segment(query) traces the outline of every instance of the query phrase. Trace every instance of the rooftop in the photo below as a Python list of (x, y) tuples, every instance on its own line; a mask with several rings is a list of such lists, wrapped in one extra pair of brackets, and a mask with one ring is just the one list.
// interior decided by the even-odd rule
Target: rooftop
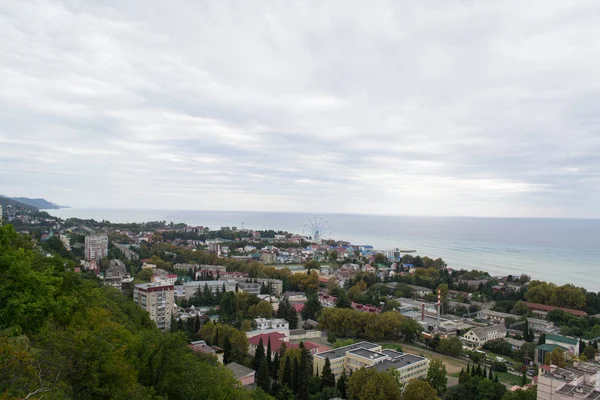
[(244, 377), (255, 373), (255, 371), (251, 369), (237, 363), (233, 362), (226, 365), (226, 367), (232, 371), (234, 375), (238, 380)]
[(419, 362), (426, 360), (426, 358), (410, 354), (404, 354), (400, 353), (401, 355), (391, 360), (386, 360), (371, 367), (376, 369), (381, 372), (386, 371), (391, 369), (395, 370), (400, 369)]
[(347, 352), (361, 357), (369, 359), (377, 359), (386, 357), (386, 355), (382, 353), (378, 352), (377, 352), (363, 348), (357, 348), (359, 349), (354, 349)]
[(567, 344), (574, 345), (578, 344), (578, 340), (574, 338), (559, 335), (553, 334), (547, 334), (546, 337), (547, 342), (549, 340), (563, 343)]
[(333, 359), (344, 357), (346, 353), (352, 350), (358, 349), (362, 349), (371, 350), (380, 346), (376, 344), (363, 341), (361, 342), (346, 346), (335, 349), (314, 355), (317, 357)]

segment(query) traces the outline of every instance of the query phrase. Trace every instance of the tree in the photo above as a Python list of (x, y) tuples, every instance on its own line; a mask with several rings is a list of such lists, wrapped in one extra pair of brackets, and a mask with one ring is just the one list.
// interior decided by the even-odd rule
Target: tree
[(594, 346), (589, 345), (584, 348), (583, 353), (587, 358), (589, 360), (594, 360), (594, 358), (598, 350), (593, 347)]
[(416, 379), (413, 379), (408, 382), (403, 392), (403, 398), (407, 400), (438, 400), (437, 392), (428, 382)]
[[(399, 400), (403, 397), (396, 377), (388, 372), (380, 372), (373, 368), (362, 368), (355, 371), (349, 379), (348, 382), (347, 396), (349, 399), (364, 400), (389, 400)], [(434, 393), (436, 391), (432, 389)]]
[(301, 352), (300, 356), (298, 378), (298, 392), (300, 400), (309, 400), (309, 387), (310, 379), (312, 375), (312, 365), (311, 361), (312, 359), (309, 352), (305, 347), (303, 342), (300, 342), (299, 348)]
[(550, 365), (552, 364), (562, 368), (563, 367), (565, 366), (564, 351), (559, 348), (554, 348), (551, 353), (547, 353), (544, 360), (545, 364)]
[(432, 387), (436, 390), (439, 395), (441, 395), (446, 391), (447, 387), (447, 376), (446, 367), (440, 359), (432, 359), (428, 371), (427, 376), (427, 380)]
[(337, 390), (341, 393), (342, 398), (346, 398), (347, 390), (347, 378), (346, 373), (344, 368), (337, 382), (336, 386)]
[(545, 344), (546, 336), (546, 335), (547, 334), (543, 333), (541, 334), (540, 335), (538, 341), (538, 345), (540, 345)]
[(223, 360), (224, 364), (227, 364), (231, 362), (232, 345), (228, 335), (226, 336), (224, 340), (223, 351), (224, 349), (224, 355)]
[(292, 370), (290, 357), (285, 357), (283, 373), (281, 377), (281, 383), (283, 386), (292, 387)]
[(299, 373), (299, 362), (297, 358), (294, 358), (292, 366), (291, 383), (291, 388), (294, 393), (298, 393)]
[(523, 301), (519, 300), (515, 304), (512, 311), (516, 314), (519, 315), (530, 315), (531, 313), (530, 309), (529, 308)]
[(438, 291), (441, 291), (441, 296), (442, 300), (446, 299), (448, 292), (448, 284), (444, 283), (437, 286), (436, 294), (437, 296)]
[(310, 270), (314, 269), (319, 270), (320, 268), (320, 264), (318, 261), (314, 260), (308, 260), (304, 265), (305, 269), (307, 269), (310, 273)]
[(422, 326), (416, 321), (410, 318), (405, 318), (402, 322), (401, 326), (400, 331), (404, 337), (404, 341), (411, 342), (420, 334), (422, 330)]
[(318, 294), (314, 293), (309, 295), (307, 301), (302, 309), (301, 313), (303, 320), (311, 319), (316, 320), (316, 314), (320, 311), (322, 307), (317, 295)]
[(255, 353), (253, 368), (257, 372), (262, 362), (265, 358), (265, 351), (262, 339), (262, 337), (261, 337), (257, 346)]
[(273, 362), (271, 347), (271, 343), (270, 338), (269, 336), (268, 343), (266, 353), (267, 367), (268, 365), (269, 371), (272, 371), (272, 360)]
[(271, 387), (270, 380), (268, 365), (266, 359), (263, 359), (259, 368), (257, 376), (257, 386), (259, 387), (266, 392), (270, 392)]
[(277, 395), (277, 400), (295, 400), (294, 392), (291, 389), (288, 385), (283, 385), (281, 389)]
[(434, 350), (438, 347), (441, 340), (441, 338), (439, 334), (435, 334), (429, 341), (428, 346), (429, 347)]
[(331, 369), (331, 366), (329, 358), (327, 357), (324, 364), (321, 377), (321, 384), (322, 388), (329, 387), (335, 387), (335, 377)]
[(351, 308), (351, 302), (346, 293), (347, 292), (342, 291), (339, 295), (336, 300), (336, 308)]
[(537, 400), (537, 386), (535, 386), (524, 390), (508, 391), (502, 396), (501, 400)]
[(460, 339), (455, 336), (450, 337), (442, 339), (437, 347), (437, 351), (456, 357), (462, 353), (462, 343)]
[(279, 370), (280, 366), (280, 359), (279, 354), (278, 352), (274, 352), (273, 361), (272, 360), (271, 371), (271, 376), (274, 381), (278, 381)]

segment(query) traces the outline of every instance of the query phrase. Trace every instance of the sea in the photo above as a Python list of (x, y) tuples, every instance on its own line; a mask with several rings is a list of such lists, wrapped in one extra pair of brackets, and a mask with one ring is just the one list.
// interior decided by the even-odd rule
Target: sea
[(324, 238), (349, 241), (353, 244), (371, 245), (378, 249), (388, 249), (397, 248), (416, 251), (413, 255), (441, 258), (453, 269), (476, 269), (486, 271), (495, 276), (528, 274), (533, 278), (559, 284), (570, 283), (594, 292), (600, 292), (600, 219), (508, 218), (400, 216), (341, 214), (321, 214), (277, 212), (219, 211), (103, 209), (88, 209), (66, 208), (55, 210), (46, 210), (49, 214), (63, 218), (73, 217), (118, 222), (166, 221), (216, 229), (225, 226), (263, 230), (271, 229), (310, 235), (315, 228), (320, 229)]

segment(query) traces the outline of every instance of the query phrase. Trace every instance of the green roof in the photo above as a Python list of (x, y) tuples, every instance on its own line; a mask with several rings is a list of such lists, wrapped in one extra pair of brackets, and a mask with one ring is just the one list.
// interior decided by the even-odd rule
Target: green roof
[(547, 334), (546, 336), (546, 340), (550, 340), (552, 341), (559, 342), (572, 345), (577, 345), (578, 343), (577, 339), (573, 338), (571, 338), (559, 335), (551, 334)]
[(555, 348), (559, 348), (564, 351), (566, 351), (566, 349), (561, 346), (554, 344), (543, 344), (537, 346), (537, 349), (541, 351), (552, 352)]

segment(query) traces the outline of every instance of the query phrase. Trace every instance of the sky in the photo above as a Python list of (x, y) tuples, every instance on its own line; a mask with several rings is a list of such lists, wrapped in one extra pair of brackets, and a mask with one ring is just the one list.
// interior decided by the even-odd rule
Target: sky
[(600, 3), (596, 0), (473, 1), (469, 0), (409, 1), (167, 1), (150, 0), (22, 1), (0, 0), (0, 195), (42, 197), (59, 204), (87, 208), (148, 208), (212, 210), (248, 210), (433, 215), (560, 217), (600, 217)]

